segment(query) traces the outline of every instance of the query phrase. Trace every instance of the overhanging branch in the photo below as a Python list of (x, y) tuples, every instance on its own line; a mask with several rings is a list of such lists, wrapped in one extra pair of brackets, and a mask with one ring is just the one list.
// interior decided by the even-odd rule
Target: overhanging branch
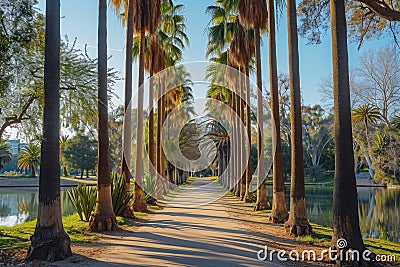
[(360, 2), (366, 5), (374, 12), (381, 17), (390, 21), (400, 21), (400, 11), (398, 11), (393, 9), (383, 1), (375, 0), (357, 0)]

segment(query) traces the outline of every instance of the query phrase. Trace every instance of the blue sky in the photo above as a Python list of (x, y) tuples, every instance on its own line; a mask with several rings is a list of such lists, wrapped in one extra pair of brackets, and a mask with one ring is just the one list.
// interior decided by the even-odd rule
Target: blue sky
[[(97, 54), (97, 24), (98, 0), (61, 0), (61, 33), (68, 36), (71, 41), (76, 37), (79, 48), (83, 48), (84, 43), (88, 45), (88, 53), (95, 58)], [(320, 102), (320, 95), (319, 90), (322, 77), (329, 77), (331, 73), (331, 39), (328, 31), (321, 45), (306, 45), (307, 40), (299, 38), (300, 67), (302, 94), (305, 104), (315, 104)], [(173, 2), (185, 4), (185, 14), (187, 21), (187, 31), (191, 44), (184, 52), (184, 62), (199, 61), (206, 60), (205, 54), (207, 38), (206, 27), (209, 21), (209, 16), (204, 12), (207, 6), (213, 4), (213, 0), (179, 0)], [(109, 7), (108, 12), (108, 39), (109, 55), (112, 56), (108, 66), (120, 71), (120, 76), (123, 77), (124, 69), (125, 29), (115, 14), (113, 9)], [(277, 43), (278, 72), (288, 73), (286, 18), (285, 20), (285, 11), (278, 20)], [(366, 41), (361, 50), (357, 52), (357, 44), (349, 44), (350, 67), (356, 66), (359, 56), (369, 49), (384, 46), (386, 41)], [(268, 89), (268, 64), (267, 37), (263, 36), (262, 58), (264, 87)], [(115, 104), (122, 103), (123, 81), (118, 81), (115, 87), (116, 92), (120, 99), (114, 99)], [(45, 0), (39, 0), (39, 7), (44, 13), (45, 7)], [(137, 84), (137, 64), (134, 68), (134, 88)], [(204, 92), (195, 92), (195, 96), (204, 96)]]

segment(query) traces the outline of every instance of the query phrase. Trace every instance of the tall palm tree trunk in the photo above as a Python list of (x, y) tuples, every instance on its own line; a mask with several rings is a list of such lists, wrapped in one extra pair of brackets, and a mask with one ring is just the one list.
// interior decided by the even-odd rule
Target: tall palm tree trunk
[(249, 76), (249, 69), (250, 68), (246, 67), (246, 74), (247, 76), (245, 85), (246, 87), (246, 128), (247, 136), (249, 143), (249, 153), (247, 166), (246, 173), (246, 190), (244, 200), (246, 203), (251, 202), (251, 198), (250, 194), (251, 194), (252, 172), (251, 151), (252, 146), (251, 129), (251, 109), (250, 102), (251, 90)]
[[(333, 71), (334, 91), (335, 149), (335, 168), (333, 202), (333, 225), (332, 247), (337, 247), (337, 240), (343, 238), (347, 240), (347, 245), (346, 250), (350, 248), (360, 252), (365, 249), (362, 238), (359, 226), (358, 205), (357, 198), (356, 181), (354, 171), (354, 163), (352, 131), (349, 80), (347, 38), (346, 20), (345, 5), (344, 0), (330, 0), (332, 42), (332, 53)], [(352, 266), (362, 266), (353, 263)]]
[(283, 223), (287, 220), (289, 215), (287, 211), (286, 204), (284, 182), (282, 160), (281, 134), (280, 127), (279, 100), (276, 53), (275, 18), (275, 4), (274, 0), (268, 0), (268, 7), (269, 15), (268, 20), (269, 42), (268, 46), (269, 48), (269, 60), (270, 82), (270, 89), (271, 105), (273, 124), (275, 127), (275, 134), (272, 135), (272, 141), (275, 148), (275, 153), (273, 159), (273, 193), (272, 210), (270, 220), (274, 223)]
[(90, 221), (90, 229), (97, 232), (106, 231), (113, 231), (117, 229), (116, 218), (113, 209), (111, 194), (110, 160), (108, 125), (108, 107), (107, 84), (107, 8), (106, 0), (99, 0), (99, 15), (98, 38), (98, 156), (97, 173), (98, 177), (97, 186), (97, 198), (96, 207)]
[(143, 178), (144, 174), (143, 169), (143, 145), (144, 141), (143, 134), (144, 124), (143, 111), (144, 89), (143, 82), (144, 84), (144, 53), (145, 37), (144, 16), (141, 16), (142, 20), (142, 24), (140, 36), (140, 42), (139, 65), (138, 98), (137, 121), (137, 130), (136, 163), (135, 177), (134, 192), (134, 202), (133, 207), (135, 211), (142, 212), (147, 212), (147, 205), (143, 198)]
[(60, 167), (59, 163), (60, 107), (60, 93), (59, 95), (60, 81), (60, 1), (50, 0), (46, 0), (46, 7), (45, 54), (44, 80), (44, 100), (43, 123), (43, 136), (41, 148), (41, 170), (39, 180), (39, 194), (38, 217), (34, 233), (31, 237), (31, 243), (27, 255), (27, 260), (35, 260), (35, 259), (52, 261), (59, 260), (72, 255), (70, 244), (70, 239), (63, 229), (60, 198)]
[[(170, 188), (169, 189), (170, 185), (168, 182), (168, 174), (166, 173), (168, 165), (168, 161), (166, 161), (166, 158), (164, 150), (162, 144), (163, 140), (163, 136), (161, 133), (161, 145), (160, 149), (161, 153), (161, 159), (160, 164), (162, 176), (165, 179), (163, 180), (165, 193), (168, 193)], [(166, 95), (163, 95), (162, 98), (161, 120), (161, 125), (163, 125), (167, 117), (166, 107), (167, 105), (167, 99)], [(166, 85), (164, 79), (162, 82), (164, 89)], [(161, 130), (162, 132), (162, 127)]]
[(258, 152), (258, 162), (257, 185), (257, 200), (254, 209), (256, 211), (265, 210), (269, 208), (266, 197), (265, 168), (264, 156), (263, 139), (263, 107), (262, 84), (261, 59), (261, 53), (260, 49), (261, 45), (260, 28), (255, 28), (255, 46), (256, 68), (257, 96), (257, 120), (259, 125), (257, 142)]
[(285, 231), (289, 234), (297, 236), (307, 235), (311, 233), (311, 227), (307, 219), (306, 212), (304, 174), (303, 150), (302, 143), (302, 129), (301, 106), (300, 80), (299, 69), (298, 38), (297, 32), (296, 9), (296, 4), (295, 0), (288, 0), (287, 5), (287, 13), (289, 68), (290, 89), (291, 129), (292, 133), (291, 134), (291, 179), (290, 202), (290, 213), (288, 221), (285, 224)]
[[(240, 111), (240, 142), (240, 147), (241, 151), (240, 155), (241, 155), (240, 159), (241, 169), (240, 167), (241, 173), (241, 199), (243, 202), (246, 192), (246, 172), (245, 170), (247, 166), (245, 167), (246, 158), (245, 157), (246, 152), (245, 143), (244, 141), (246, 137), (245, 134), (243, 127), (241, 127), (245, 125), (245, 110), (244, 93), (243, 88), (244, 90), (244, 83), (247, 82), (243, 79), (241, 80), (240, 93), (240, 99), (239, 97), (240, 103), (239, 109)], [(243, 70), (242, 68), (243, 74), (244, 75), (240, 77), (244, 77), (245, 73), (246, 73), (245, 68)], [(239, 74), (242, 75), (242, 73)]]
[(161, 97), (162, 92), (161, 85), (162, 87), (161, 81), (158, 85), (157, 96), (158, 97), (157, 104), (157, 130), (156, 151), (156, 155), (157, 177), (156, 199), (160, 200), (162, 199), (163, 187), (163, 183), (162, 166), (161, 168), (162, 160), (161, 140), (162, 120), (162, 95)]
[(240, 197), (241, 184), (240, 181), (240, 151), (241, 153), (240, 146), (240, 133), (239, 126), (240, 128), (239, 121), (239, 101), (240, 101), (239, 97), (240, 77), (236, 85), (236, 90), (234, 93), (235, 97), (234, 106), (234, 114), (233, 112), (234, 117), (234, 121), (235, 147), (236, 152), (234, 156), (235, 156), (235, 177), (234, 175), (235, 181), (235, 190), (234, 192), (235, 196)]
[(154, 125), (154, 111), (153, 107), (154, 103), (154, 83), (152, 77), (154, 73), (152, 66), (150, 69), (149, 96), (149, 115), (148, 119), (149, 123), (148, 136), (149, 141), (148, 146), (149, 146), (148, 150), (149, 156), (148, 168), (149, 174), (151, 179), (154, 179), (155, 175), (154, 171), (155, 157), (155, 146)]
[[(131, 156), (132, 120), (132, 66), (133, 28), (133, 15), (134, 1), (130, 0), (128, 2), (128, 15), (127, 19), (126, 40), (126, 49), (125, 82), (125, 94), (124, 113), (123, 132), (122, 155), (122, 163), (121, 170), (125, 177), (125, 193), (130, 194), (131, 187), (130, 184), (130, 179), (131, 173), (129, 168)], [(126, 218), (134, 218), (134, 213), (129, 202), (125, 207), (123, 211), (122, 216)]]
[(232, 91), (231, 106), (232, 109), (230, 113), (230, 117), (232, 125), (232, 138), (230, 141), (230, 167), (229, 184), (229, 188), (232, 193), (235, 193), (236, 185), (235, 180), (236, 182), (236, 156), (234, 152), (235, 151), (234, 146), (236, 146), (235, 125), (234, 119), (235, 105), (235, 95)]
[(375, 174), (373, 167), (372, 160), (372, 151), (370, 142), (369, 137), (368, 122), (366, 117), (364, 120), (364, 123), (365, 131), (367, 146), (367, 150), (366, 158), (365, 156), (368, 166), (368, 170), (371, 178), (373, 179)]

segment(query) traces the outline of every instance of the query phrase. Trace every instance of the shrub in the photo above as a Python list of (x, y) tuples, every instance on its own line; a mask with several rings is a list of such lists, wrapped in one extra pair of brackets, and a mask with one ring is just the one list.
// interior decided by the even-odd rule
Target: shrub
[(130, 192), (128, 195), (125, 191), (125, 176), (124, 174), (120, 175), (114, 172), (111, 173), (112, 195), (112, 199), (114, 212), (116, 216), (121, 216), (125, 206), (129, 204), (133, 199), (133, 192)]
[[(67, 190), (67, 193), (79, 216), (82, 221), (89, 221), (91, 215), (95, 208), (97, 195), (97, 191), (95, 186), (88, 186), (84, 184), (79, 184), (77, 187)], [(111, 175), (111, 189), (113, 209), (116, 216), (120, 216), (123, 211), (125, 206), (130, 203), (133, 199), (133, 193), (126, 194), (125, 189), (125, 176), (112, 172)]]
[(80, 220), (88, 222), (92, 213), (94, 210), (96, 203), (97, 192), (96, 187), (92, 186), (88, 186), (84, 184), (79, 184), (75, 187), (67, 190), (67, 193), (80, 218)]

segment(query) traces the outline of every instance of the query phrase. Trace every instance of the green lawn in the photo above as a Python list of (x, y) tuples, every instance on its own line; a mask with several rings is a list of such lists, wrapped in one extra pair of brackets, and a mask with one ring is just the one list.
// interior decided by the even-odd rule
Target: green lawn
[[(364, 243), (366, 248), (379, 255), (396, 255), (396, 265), (400, 265), (400, 244), (385, 240), (381, 239), (373, 238), (364, 238)], [(308, 243), (313, 244), (320, 245), (324, 247), (329, 247), (330, 245), (332, 234), (332, 228), (328, 227), (324, 227), (320, 225), (315, 224), (311, 224), (312, 226), (313, 232), (311, 235), (299, 238), (299, 240)]]
[[(7, 249), (24, 248), (29, 246), (30, 242), (30, 237), (33, 233), (36, 225), (36, 220), (32, 221), (23, 223), (12, 227), (0, 227), (0, 249)], [(78, 214), (74, 214), (69, 216), (63, 217), (63, 222), (64, 228), (67, 233), (70, 237), (72, 242), (79, 243), (90, 242), (98, 238), (97, 235), (88, 231), (88, 222), (80, 221)]]

